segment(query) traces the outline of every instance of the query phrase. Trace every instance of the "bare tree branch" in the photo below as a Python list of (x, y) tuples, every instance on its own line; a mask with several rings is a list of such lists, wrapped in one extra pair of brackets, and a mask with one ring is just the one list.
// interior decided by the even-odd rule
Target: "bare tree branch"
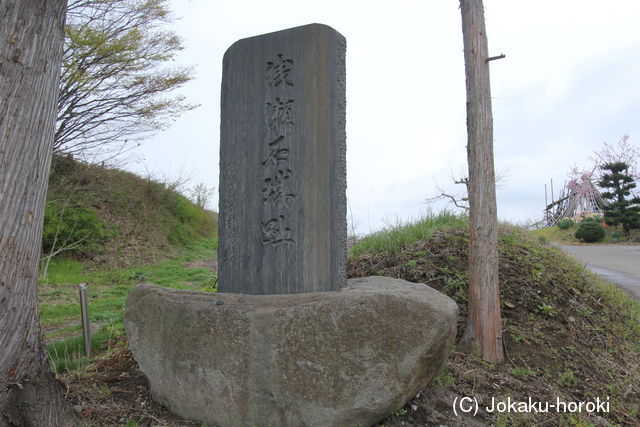
[(68, 11), (58, 105), (57, 125), (53, 152), (72, 154), (95, 155), (96, 149), (108, 157), (120, 151), (123, 144), (135, 146), (138, 142), (167, 127), (181, 114), (198, 106), (186, 102), (184, 97), (172, 93), (193, 78), (193, 69), (189, 67), (169, 67), (165, 66), (182, 48), (181, 41), (173, 32), (159, 29), (173, 21), (167, 7), (168, 0), (71, 0)]

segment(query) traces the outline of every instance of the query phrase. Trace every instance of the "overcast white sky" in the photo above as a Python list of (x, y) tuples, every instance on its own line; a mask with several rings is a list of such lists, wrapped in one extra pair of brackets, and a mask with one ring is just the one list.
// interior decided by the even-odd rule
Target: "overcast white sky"
[[(141, 174), (148, 170), (164, 176), (190, 175), (194, 184), (201, 183), (218, 188), (220, 94), (222, 59), (225, 50), (238, 39), (315, 22), (330, 25), (347, 38), (347, 150), (349, 218), (361, 233), (370, 233), (389, 223), (414, 219), (427, 209), (426, 198), (437, 193), (436, 184), (452, 193), (462, 190), (451, 181), (466, 172), (465, 82), (460, 10), (455, 0), (337, 1), (253, 1), (171, 0), (172, 11), (179, 18), (173, 28), (183, 39), (185, 48), (176, 61), (197, 66), (195, 79), (181, 92), (201, 107), (185, 114), (168, 130), (147, 141), (137, 152), (143, 160), (126, 167)], [(495, 166), (502, 178), (498, 192), (498, 218), (520, 223), (541, 219), (544, 202), (544, 184), (553, 178), (556, 194), (571, 166), (587, 166), (590, 153), (628, 133), (634, 146), (640, 144), (640, 1), (540, 0), (533, 2), (510, 0), (484, 0), (490, 55), (505, 54), (507, 58), (490, 63), (493, 102)], [(211, 207), (217, 209), (217, 190)]]

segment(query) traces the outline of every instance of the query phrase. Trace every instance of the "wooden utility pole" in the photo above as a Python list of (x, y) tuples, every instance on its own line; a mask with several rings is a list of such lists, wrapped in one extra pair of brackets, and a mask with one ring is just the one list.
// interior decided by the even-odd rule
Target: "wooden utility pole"
[(482, 0), (460, 0), (464, 47), (467, 100), (467, 121), (468, 141), (467, 146), (469, 177), (468, 188), (470, 211), (469, 288), (468, 316), (464, 339), (486, 360), (492, 362), (503, 361), (502, 332), (498, 275), (497, 216), (493, 154), (493, 131), (490, 84), (489, 61), (504, 57), (504, 55), (489, 58)]
[(64, 32), (66, 0), (0, 0), (0, 426), (68, 426), (76, 423), (72, 410), (64, 398), (64, 389), (50, 369), (38, 317), (36, 290), (38, 262), (40, 258), (44, 209), (55, 126), (56, 108)]

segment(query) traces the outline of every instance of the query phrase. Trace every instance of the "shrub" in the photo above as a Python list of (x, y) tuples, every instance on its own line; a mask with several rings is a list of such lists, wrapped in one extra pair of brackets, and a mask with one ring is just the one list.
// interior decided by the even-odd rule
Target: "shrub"
[(584, 241), (585, 242), (595, 242), (600, 240), (604, 238), (605, 234), (604, 228), (599, 223), (593, 222), (582, 222), (579, 227), (575, 234), (576, 238)]
[(610, 237), (612, 242), (618, 242), (623, 238), (623, 234), (617, 231), (615, 231), (611, 233)]
[(565, 218), (561, 220), (560, 220), (557, 225), (559, 229), (564, 230), (570, 228), (574, 223), (575, 222), (571, 219), (569, 218)]
[(80, 255), (87, 255), (98, 250), (102, 242), (107, 236), (103, 224), (94, 210), (83, 206), (64, 206), (59, 203), (51, 202), (46, 205), (44, 218), (43, 235), (43, 251), (46, 253), (62, 247), (69, 247), (68, 252)]
[(186, 245), (198, 237), (205, 235), (212, 236), (216, 228), (215, 218), (210, 215), (203, 209), (198, 207), (185, 197), (177, 193), (172, 193), (172, 198), (170, 204), (170, 209), (173, 215), (169, 218), (168, 235), (169, 242), (173, 244)]

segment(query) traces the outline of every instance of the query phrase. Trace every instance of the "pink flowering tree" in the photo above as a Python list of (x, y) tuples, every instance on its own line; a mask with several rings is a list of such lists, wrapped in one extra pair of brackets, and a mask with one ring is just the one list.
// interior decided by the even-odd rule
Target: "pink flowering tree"
[[(640, 169), (638, 166), (638, 160), (640, 157), (640, 147), (633, 145), (630, 141), (630, 135), (625, 135), (616, 143), (604, 143), (604, 148), (599, 151), (595, 151), (589, 159), (594, 162), (594, 170), (599, 170), (599, 176), (595, 177), (598, 181), (602, 179), (602, 171), (601, 166), (607, 164), (611, 164), (619, 162), (624, 162), (629, 166), (628, 175), (636, 181), (640, 181)], [(637, 196), (640, 195), (640, 190), (637, 186), (631, 193)]]

